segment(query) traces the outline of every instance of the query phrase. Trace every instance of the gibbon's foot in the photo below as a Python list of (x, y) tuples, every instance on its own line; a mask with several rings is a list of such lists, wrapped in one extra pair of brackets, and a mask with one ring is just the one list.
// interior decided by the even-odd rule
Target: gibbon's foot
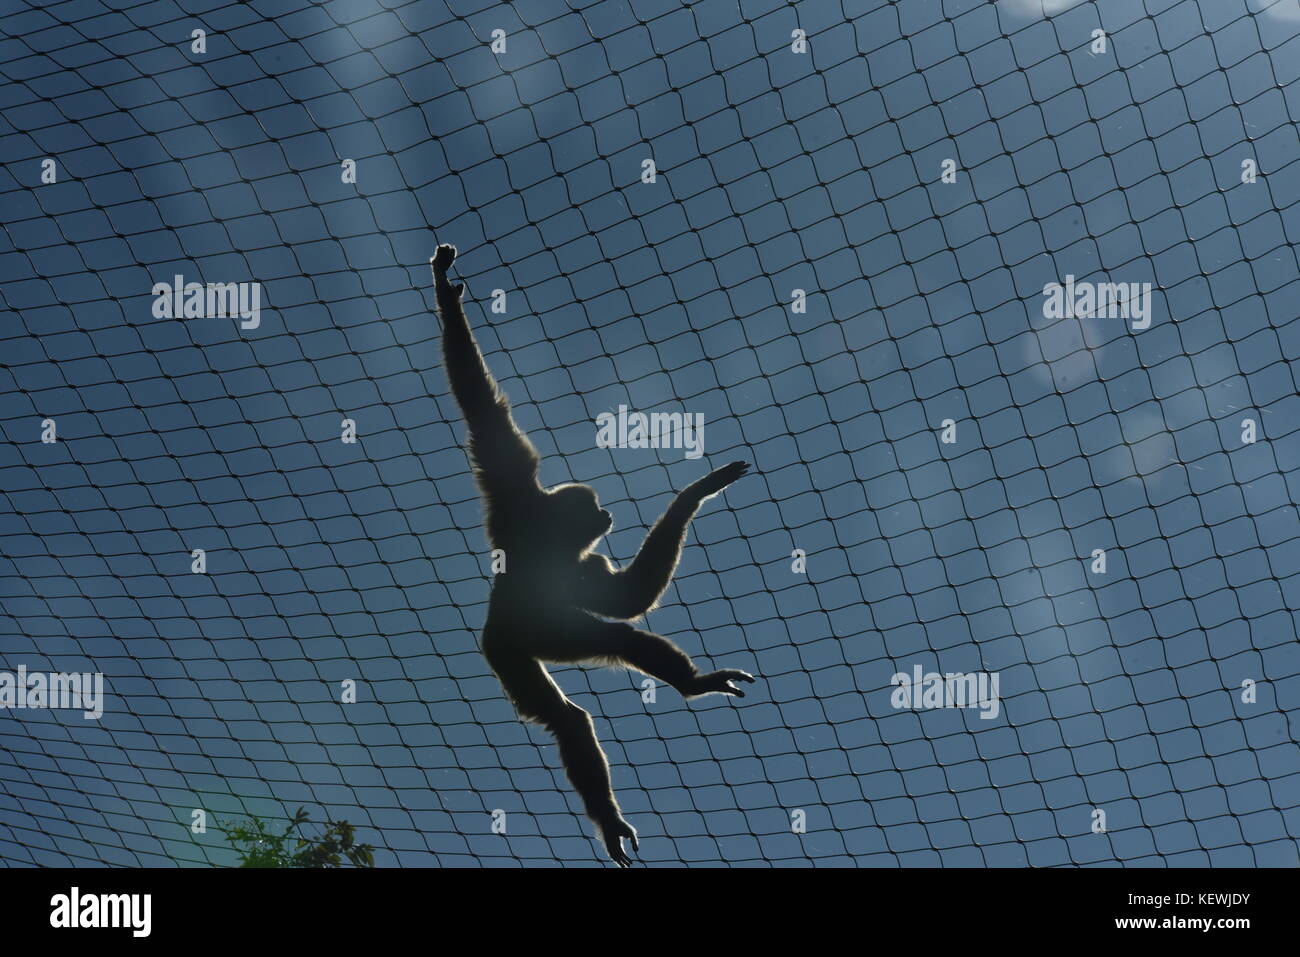
[(632, 860), (623, 848), (622, 840), (625, 836), (630, 840), (633, 852), (639, 851), (639, 842), (636, 830), (619, 815), (597, 823), (601, 840), (605, 847), (610, 858), (621, 868), (631, 867)]
[(756, 679), (751, 675), (743, 671), (730, 669), (717, 671), (699, 676), (693, 690), (689, 692), (688, 697), (695, 697), (712, 693), (721, 693), (744, 698), (746, 693), (731, 682), (738, 681), (754, 683)]

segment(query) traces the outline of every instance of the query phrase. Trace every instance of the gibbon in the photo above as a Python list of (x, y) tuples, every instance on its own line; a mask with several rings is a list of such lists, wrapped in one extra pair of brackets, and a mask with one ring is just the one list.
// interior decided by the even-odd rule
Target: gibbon
[(538, 480), (539, 454), (514, 422), (509, 405), (484, 362), (462, 307), (463, 283), (451, 284), (446, 275), (456, 256), (456, 248), (443, 244), (431, 260), (443, 333), (443, 358), (450, 385), (467, 422), (469, 459), (483, 502), (490, 545), (505, 552), (506, 571), (495, 576), (481, 647), (486, 659), (521, 718), (545, 726), (555, 737), (565, 769), (611, 859), (623, 868), (632, 863), (621, 842), (628, 837), (634, 852), (639, 846), (636, 831), (624, 819), (611, 787), (609, 768), (588, 712), (568, 699), (548, 673), (544, 663), (580, 663), (633, 668), (669, 684), (688, 699), (712, 693), (745, 696), (735, 682), (754, 682), (750, 673), (732, 669), (701, 673), (686, 653), (668, 639), (628, 624), (653, 608), (673, 578), (690, 522), (702, 503), (747, 473), (748, 463), (734, 462), (709, 474), (682, 491), (650, 531), (632, 563), (620, 571), (593, 548), (613, 525), (590, 486), (570, 483), (543, 490)]

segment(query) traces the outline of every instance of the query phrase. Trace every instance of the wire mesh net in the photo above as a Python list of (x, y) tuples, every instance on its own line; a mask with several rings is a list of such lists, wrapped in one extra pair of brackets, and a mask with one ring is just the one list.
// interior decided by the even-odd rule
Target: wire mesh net
[[(542, 482), (589, 481), (617, 520), (604, 550), (625, 564), (674, 490), (735, 457), (756, 471), (701, 511), (673, 587), (647, 622), (704, 662), (761, 676), (742, 702), (646, 694), (637, 673), (556, 668), (559, 684), (595, 716), (624, 809), (651, 865), (1296, 865), (1300, 821), (1300, 700), (1297, 385), (1300, 204), (1300, 13), (1294, 0), (913, 0), (626, 2), (18, 2), (0, 15), (1, 221), (0, 661), (7, 671), (103, 673), (104, 716), (12, 707), (0, 712), (0, 860), (7, 864), (228, 865), (236, 860), (215, 826), (195, 834), (196, 809), (218, 821), (310, 812), (356, 825), (383, 865), (597, 865), (601, 859), (546, 733), (519, 723), (477, 650), (490, 581), (488, 548), (439, 354), (427, 260), (436, 242), (456, 242), (479, 342), (543, 457)], [(704, 453), (596, 446), (594, 418), (617, 407), (704, 415)], [(1066, 279), (1153, 284), (1151, 324), (1045, 315), (1043, 288)], [(178, 277), (199, 283), (260, 282), (259, 321), (158, 315), (154, 287)], [(998, 675), (997, 711), (895, 706), (893, 675), (927, 672)]]

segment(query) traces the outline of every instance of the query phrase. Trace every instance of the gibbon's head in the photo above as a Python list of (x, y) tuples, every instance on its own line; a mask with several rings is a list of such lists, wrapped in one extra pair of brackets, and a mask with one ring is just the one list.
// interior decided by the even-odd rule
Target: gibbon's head
[(553, 544), (563, 551), (584, 552), (592, 547), (612, 527), (613, 521), (611, 514), (600, 507), (596, 493), (589, 486), (581, 484), (564, 484), (548, 490), (547, 494), (550, 508), (543, 525)]

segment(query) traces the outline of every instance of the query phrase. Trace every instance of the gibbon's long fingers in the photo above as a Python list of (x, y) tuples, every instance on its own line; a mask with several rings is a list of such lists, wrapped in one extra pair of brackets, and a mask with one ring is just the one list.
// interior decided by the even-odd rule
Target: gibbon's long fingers
[(597, 824), (600, 838), (610, 858), (621, 867), (629, 867), (632, 862), (624, 849), (622, 841), (624, 837), (630, 839), (634, 852), (640, 848), (636, 830), (620, 815)]
[(703, 674), (696, 685), (700, 690), (694, 694), (699, 695), (713, 693), (720, 693), (738, 697), (745, 697), (745, 692), (731, 682), (736, 681), (743, 681), (751, 683), (755, 681), (754, 677), (745, 672), (733, 669), (729, 669)]
[(744, 691), (734, 685), (733, 681), (743, 681), (749, 683), (754, 683), (754, 677), (745, 672), (737, 670), (724, 670), (717, 673), (724, 678), (724, 688), (726, 692), (738, 697), (742, 698), (746, 696)]

